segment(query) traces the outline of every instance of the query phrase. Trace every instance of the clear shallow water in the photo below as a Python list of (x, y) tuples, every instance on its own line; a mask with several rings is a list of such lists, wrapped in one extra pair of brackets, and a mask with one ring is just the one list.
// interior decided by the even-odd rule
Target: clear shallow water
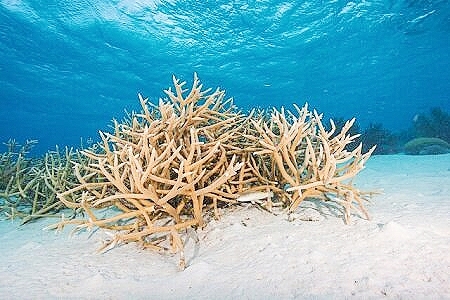
[(112, 117), (121, 118), (124, 110), (138, 109), (137, 92), (141, 93), (155, 101), (163, 95), (162, 90), (170, 86), (172, 74), (191, 82), (193, 72), (197, 72), (206, 87), (222, 86), (238, 105), (244, 109), (256, 106), (266, 107), (308, 102), (328, 117), (357, 117), (362, 127), (371, 122), (380, 122), (393, 131), (409, 127), (415, 115), (437, 106), (450, 111), (450, 33), (450, 1), (200, 1), (36, 1), (0, 0), (0, 141), (14, 138), (20, 141), (30, 138), (39, 140), (38, 151), (45, 151), (59, 145), (79, 145), (80, 138), (96, 137), (98, 130), (106, 129)]

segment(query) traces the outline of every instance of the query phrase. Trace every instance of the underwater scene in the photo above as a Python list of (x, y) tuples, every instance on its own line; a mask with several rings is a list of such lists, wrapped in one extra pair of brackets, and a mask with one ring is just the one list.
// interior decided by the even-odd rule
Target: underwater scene
[(343, 1), (276, 1), (270, 0), (224, 1), (88, 0), (62, 1), (0, 0), (0, 244), (4, 245), (0, 279), (0, 299), (30, 297), (52, 299), (70, 298), (161, 299), (330, 299), (337, 298), (450, 299), (448, 246), (450, 237), (450, 1), (405, 0)]
[(2, 102), (0, 136), (3, 141), (13, 139), (22, 143), (27, 139), (39, 140), (35, 152), (42, 154), (58, 145), (78, 147), (82, 138), (86, 142), (98, 140), (98, 131), (107, 128), (112, 118), (123, 118), (124, 112), (139, 109), (138, 92), (155, 103), (164, 95), (162, 90), (171, 86), (172, 74), (191, 83), (195, 71), (208, 88), (222, 87), (240, 109), (265, 108), (309, 104), (327, 118), (346, 119), (356, 117), (359, 131), (369, 131), (370, 143), (379, 142), (373, 134), (383, 135), (388, 140), (379, 152), (397, 152), (403, 142), (413, 137), (437, 137), (449, 142), (448, 130), (450, 62), (449, 22), (448, 1), (210, 1), (76, 1), (68, 2), (2, 1), (0, 7), (2, 59), (0, 65), (1, 98)]

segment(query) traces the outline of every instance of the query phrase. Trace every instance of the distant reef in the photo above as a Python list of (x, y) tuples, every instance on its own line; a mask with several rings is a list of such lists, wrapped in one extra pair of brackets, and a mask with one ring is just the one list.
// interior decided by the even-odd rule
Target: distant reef
[(412, 129), (413, 137), (408, 142), (404, 144), (403, 149), (405, 154), (416, 155), (432, 155), (450, 153), (450, 114), (444, 111), (440, 107), (435, 107), (430, 110), (429, 114), (418, 114), (414, 119)]
[(430, 110), (429, 114), (419, 114), (414, 118), (413, 127), (414, 137), (429, 137), (438, 138), (445, 141), (445, 142), (450, 143), (450, 113), (443, 111), (440, 107), (435, 107)]
[[(403, 153), (410, 155), (433, 155), (449, 153), (450, 135), (450, 114), (438, 107), (430, 109), (429, 114), (417, 114), (414, 119), (408, 130), (400, 132), (394, 132), (384, 127), (382, 123), (370, 123), (365, 129), (360, 129), (359, 124), (355, 123), (351, 129), (353, 134), (361, 134), (355, 139), (356, 143), (347, 146), (350, 148), (362, 142), (364, 152), (375, 145), (377, 146), (373, 154), (377, 155)], [(345, 118), (335, 118), (336, 127), (342, 126), (345, 122)]]
[(418, 155), (430, 155), (443, 154), (450, 153), (450, 144), (443, 140), (439, 138), (415, 138), (407, 142), (404, 146), (404, 150), (405, 154)]

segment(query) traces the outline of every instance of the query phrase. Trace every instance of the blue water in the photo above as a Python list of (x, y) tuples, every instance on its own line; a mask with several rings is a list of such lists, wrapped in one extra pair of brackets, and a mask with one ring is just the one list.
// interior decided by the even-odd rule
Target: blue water
[(308, 103), (329, 117), (357, 118), (362, 127), (372, 122), (379, 122), (391, 130), (401, 130), (410, 126), (415, 115), (428, 112), (434, 106), (450, 111), (450, 1), (417, 0), (353, 1), (155, 1), (149, 0), (131, 1), (66, 0), (40, 1), (0, 0), (0, 141), (39, 139), (38, 151), (52, 150), (55, 145), (79, 145), (81, 139), (96, 138), (98, 130), (107, 130), (112, 118), (122, 118), (124, 110), (138, 109), (137, 92), (141, 93), (156, 102), (163, 95), (162, 90), (170, 86), (172, 73), (191, 83), (193, 72), (197, 72), (205, 87), (223, 87), (237, 105), (245, 109), (255, 106), (265, 107)]

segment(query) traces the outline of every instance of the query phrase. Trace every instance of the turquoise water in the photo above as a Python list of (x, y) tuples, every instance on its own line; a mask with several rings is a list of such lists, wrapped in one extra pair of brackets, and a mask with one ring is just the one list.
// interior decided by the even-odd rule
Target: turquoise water
[(121, 118), (124, 110), (138, 109), (137, 92), (141, 93), (156, 102), (163, 95), (162, 90), (170, 86), (172, 74), (191, 83), (193, 72), (197, 72), (205, 87), (223, 87), (238, 106), (246, 109), (256, 106), (269, 107), (308, 102), (327, 117), (357, 118), (362, 128), (373, 122), (381, 123), (390, 130), (397, 131), (409, 128), (417, 114), (428, 113), (434, 106), (450, 111), (450, 1), (337, 1), (87, 1), (40, 1), (0, 0), (0, 141), (38, 139), (37, 151), (45, 152), (57, 145), (79, 146), (80, 139), (96, 138), (98, 130), (107, 130), (112, 118)]

